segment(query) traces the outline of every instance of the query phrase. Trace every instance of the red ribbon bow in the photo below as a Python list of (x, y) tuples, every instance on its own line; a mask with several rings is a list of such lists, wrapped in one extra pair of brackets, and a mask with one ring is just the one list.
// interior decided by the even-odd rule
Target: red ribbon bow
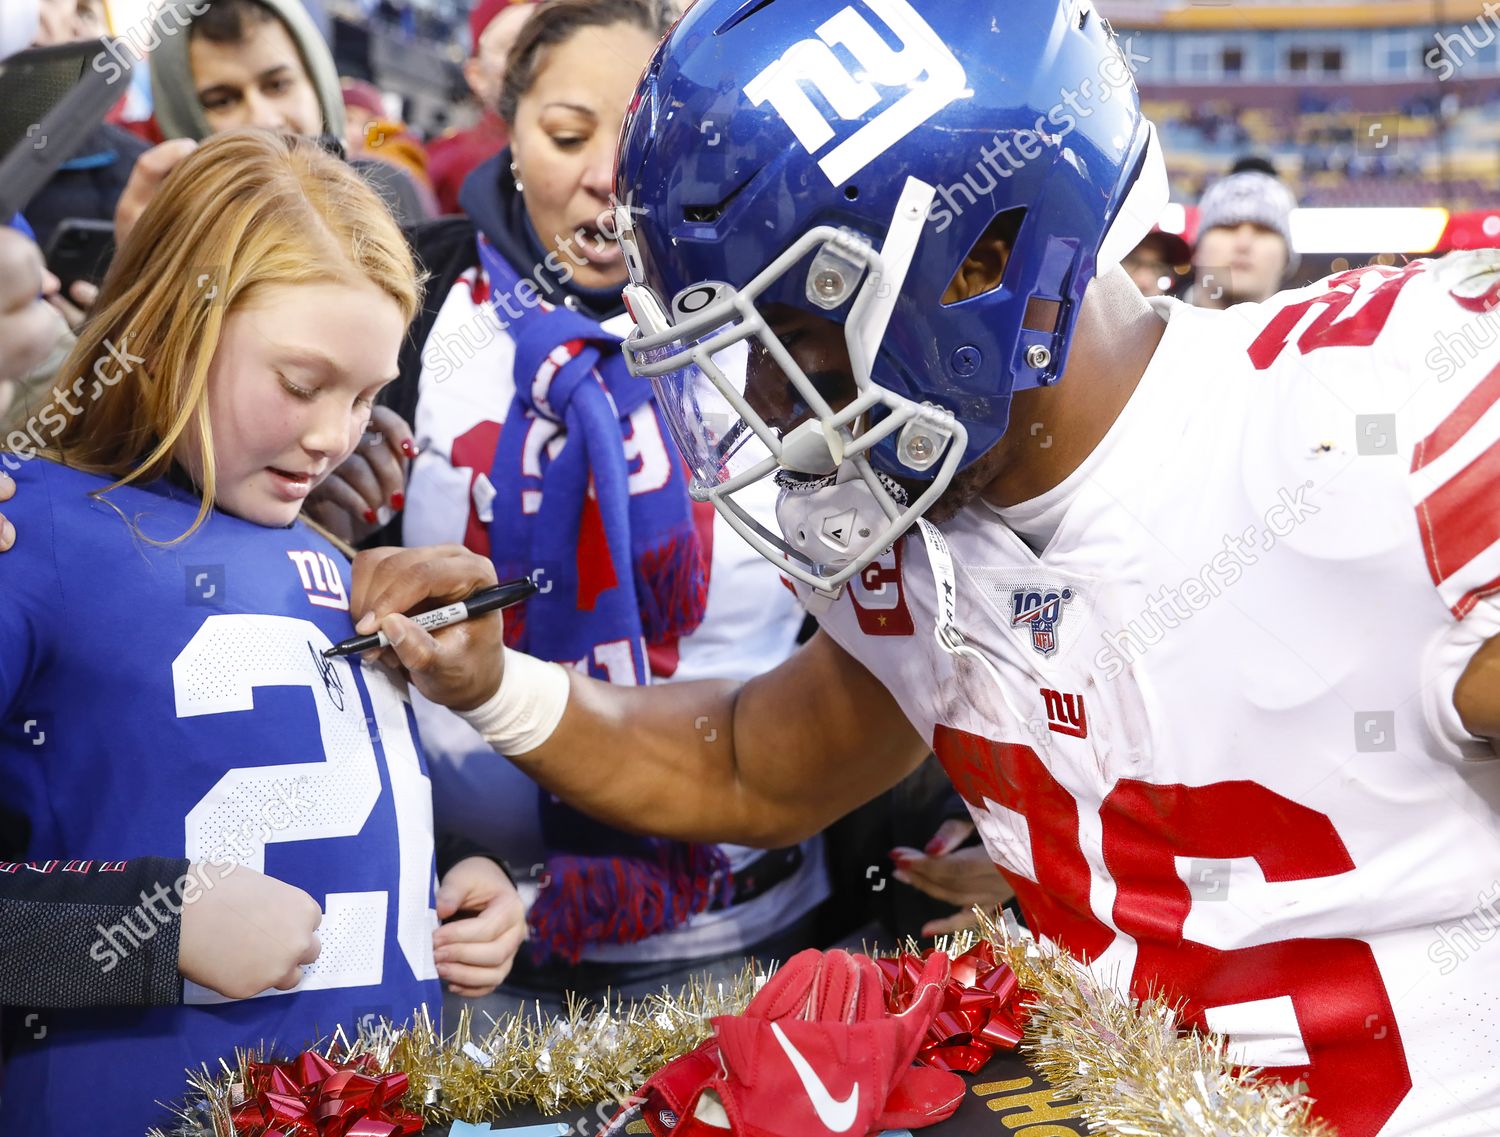
[(421, 1133), (424, 1124), (420, 1116), (400, 1109), (398, 1105), (410, 1085), (407, 1073), (376, 1074), (374, 1059), (368, 1055), (337, 1067), (317, 1053), (309, 1050), (290, 1062), (250, 1064), (245, 1101), (230, 1113), (236, 1131), (246, 1137), (404, 1137)]
[[(1021, 1002), (1023, 993), (1015, 975), (1006, 962), (996, 960), (992, 944), (981, 942), (953, 962), (942, 995), (942, 1003), (929, 1028), (917, 1056), (917, 1062), (943, 1071), (975, 1073), (982, 1069), (997, 1050), (1011, 1051), (1018, 1047), (1027, 1013)], [(885, 981), (887, 1006), (893, 1014), (902, 1012), (909, 1004), (928, 953), (921, 956), (909, 954), (876, 960)]]

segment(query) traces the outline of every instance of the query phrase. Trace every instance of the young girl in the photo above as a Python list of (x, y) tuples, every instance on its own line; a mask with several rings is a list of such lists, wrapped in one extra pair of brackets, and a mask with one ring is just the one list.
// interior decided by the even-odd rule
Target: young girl
[[(47, 406), (27, 425), (39, 456), (10, 436), (17, 495), (6, 507), (22, 536), (6, 559), (0, 601), (0, 811), (12, 874), (85, 883), (116, 867), (182, 857), (183, 876), (104, 909), (88, 945), (76, 935), (55, 941), (47, 967), (59, 978), (34, 1005), (88, 1009), (5, 1012), (14, 1037), (7, 1053), (0, 1131), (14, 1137), (91, 1132), (143, 1133), (185, 1089), (183, 1070), (264, 1040), (292, 1053), (338, 1026), (439, 1005), (432, 937), (439, 915), (486, 907), (502, 874), (492, 862), (472, 858), (452, 869), (435, 910), (430, 786), (403, 697), (384, 675), (322, 652), (350, 635), (348, 562), (298, 517), (307, 494), (362, 439), (375, 395), (394, 375), (403, 332), (420, 302), (415, 270), (403, 238), (378, 198), (345, 166), (309, 142), (239, 131), (207, 142), (170, 177), (119, 253), (95, 310)], [(500, 955), (496, 912), (466, 919), (472, 964)], [(139, 965), (177, 933), (177, 959)], [(465, 985), (485, 985), (477, 967), (464, 969)], [(120, 975), (136, 975), (134, 992), (118, 990)]]

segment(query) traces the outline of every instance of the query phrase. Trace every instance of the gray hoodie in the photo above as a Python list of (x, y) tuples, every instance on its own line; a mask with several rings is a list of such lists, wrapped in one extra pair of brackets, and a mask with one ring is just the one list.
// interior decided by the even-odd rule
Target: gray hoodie
[[(190, 65), (189, 34), (162, 35), (160, 46), (152, 53), (150, 62), (155, 117), (166, 139), (186, 137), (201, 141), (212, 132), (198, 99)], [(345, 113), (339, 81), (333, 57), (316, 24), (299, 0), (255, 0), (280, 18), (297, 48), (316, 92), (323, 113), (323, 132), (344, 139), (346, 125)]]
[[(190, 64), (189, 34), (164, 35), (150, 59), (155, 118), (166, 139), (185, 137), (200, 141), (212, 133), (197, 95)], [(281, 19), (300, 54), (317, 96), (323, 116), (323, 133), (344, 140), (347, 122), (340, 84), (333, 56), (317, 25), (299, 0), (254, 0)], [(355, 159), (350, 163), (383, 198), (399, 223), (409, 226), (432, 215), (415, 181), (404, 171), (391, 163), (370, 159)]]

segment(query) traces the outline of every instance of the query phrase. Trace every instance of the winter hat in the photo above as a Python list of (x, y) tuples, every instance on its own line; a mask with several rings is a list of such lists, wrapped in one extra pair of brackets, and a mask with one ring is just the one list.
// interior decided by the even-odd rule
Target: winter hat
[(1287, 275), (1294, 274), (1300, 259), (1293, 246), (1290, 227), (1290, 216), (1297, 203), (1290, 189), (1276, 177), (1256, 169), (1249, 169), (1229, 175), (1211, 186), (1204, 194), (1199, 206), (1199, 238), (1210, 229), (1222, 227), (1233, 228), (1248, 221), (1281, 235), (1288, 253)]

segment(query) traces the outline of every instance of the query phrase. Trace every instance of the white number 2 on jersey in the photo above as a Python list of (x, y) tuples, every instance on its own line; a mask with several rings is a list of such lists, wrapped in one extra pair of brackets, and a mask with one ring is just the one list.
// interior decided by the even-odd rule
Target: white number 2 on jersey
[[(210, 616), (172, 664), (178, 717), (253, 711), (256, 687), (305, 687), (317, 708), (323, 760), (240, 768), (228, 771), (188, 814), (185, 823), (186, 855), (191, 861), (230, 860), (264, 872), (264, 843), (337, 839), (360, 834), (382, 791), (376, 754), (350, 664), (342, 659), (318, 661), (329, 640), (315, 624), (291, 616), (230, 614)], [(400, 865), (396, 936), (406, 962), (417, 979), (436, 978), (430, 942), (437, 914), (427, 906), (433, 843), (430, 784), (421, 769), (400, 695), (385, 676), (366, 669), (363, 674), (386, 759), (395, 807)], [(333, 892), (322, 898), (321, 957), (306, 969), (298, 990), (376, 985), (383, 981), (388, 892)], [(187, 981), (186, 1003), (224, 1002), (224, 997)]]

